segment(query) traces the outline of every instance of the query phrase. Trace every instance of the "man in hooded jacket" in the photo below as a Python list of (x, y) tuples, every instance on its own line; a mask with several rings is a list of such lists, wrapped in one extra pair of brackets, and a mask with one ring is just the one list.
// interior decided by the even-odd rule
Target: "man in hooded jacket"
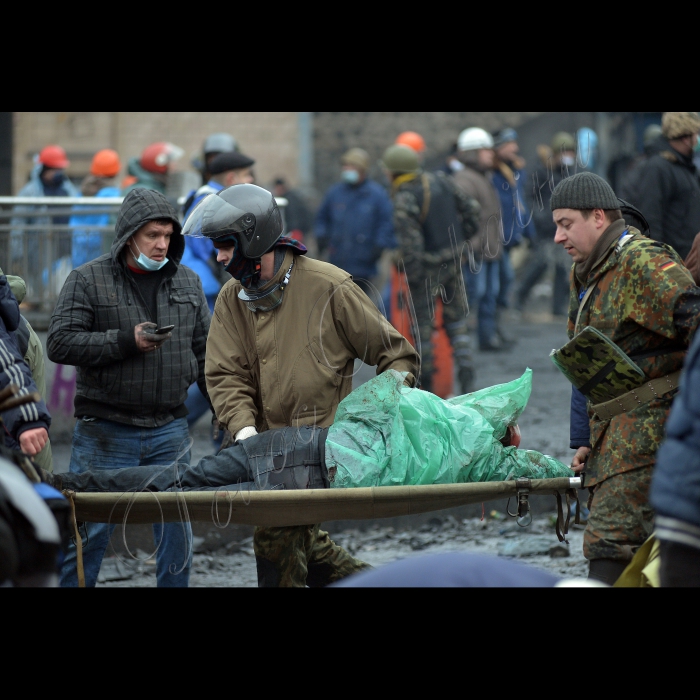
[[(185, 247), (177, 213), (162, 194), (148, 189), (135, 189), (126, 196), (116, 224), (116, 237), (110, 254), (104, 255), (72, 272), (62, 290), (51, 321), (46, 344), (51, 361), (77, 367), (76, 424), (70, 470), (77, 473), (95, 469), (165, 465), (189, 461), (187, 410), (184, 406), (189, 386), (197, 381), (202, 392), (207, 395), (204, 373), (206, 341), (209, 328), (209, 311), (197, 274), (179, 264)], [(156, 543), (162, 539), (157, 558), (158, 587), (187, 587), (191, 562), (191, 532), (189, 525), (179, 523), (153, 526)], [(88, 541), (84, 545), (86, 586), (95, 586), (102, 558), (115, 525), (87, 524)], [(62, 586), (77, 586), (75, 546), (71, 546), (63, 568)]]

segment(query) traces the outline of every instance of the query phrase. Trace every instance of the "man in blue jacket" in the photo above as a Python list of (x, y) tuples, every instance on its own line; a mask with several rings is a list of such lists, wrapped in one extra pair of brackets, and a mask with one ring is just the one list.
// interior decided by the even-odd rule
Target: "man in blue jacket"
[(390, 198), (382, 187), (367, 177), (370, 165), (370, 157), (363, 149), (353, 148), (342, 156), (342, 182), (335, 185), (328, 191), (318, 212), (315, 223), (315, 233), (321, 254), (326, 252), (328, 262), (346, 271), (353, 276), (353, 280), (376, 302), (376, 294), (370, 293), (370, 282), (377, 274), (377, 264), (384, 250), (397, 248), (393, 226), (393, 208)]
[(512, 340), (504, 335), (499, 318), (504, 309), (510, 308), (510, 298), (515, 276), (510, 257), (511, 250), (522, 244), (525, 238), (533, 242), (537, 237), (532, 215), (526, 203), (526, 188), (528, 184), (528, 176), (525, 168), (526, 164), (520, 155), (517, 132), (510, 127), (494, 133), (494, 148), (496, 156), (494, 163), (493, 184), (500, 196), (503, 228), (503, 256), (499, 270), (500, 291), (497, 300), (497, 321), (496, 332), (501, 342), (507, 345)]

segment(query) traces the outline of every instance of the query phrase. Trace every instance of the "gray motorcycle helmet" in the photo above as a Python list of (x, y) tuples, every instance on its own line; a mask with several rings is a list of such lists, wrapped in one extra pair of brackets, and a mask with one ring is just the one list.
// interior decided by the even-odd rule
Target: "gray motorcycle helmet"
[(203, 152), (205, 156), (209, 154), (216, 153), (232, 152), (238, 150), (238, 145), (236, 139), (231, 135), (227, 133), (218, 133), (208, 136), (203, 145)]
[(182, 233), (194, 237), (204, 237), (214, 240), (236, 237), (241, 255), (248, 259), (257, 260), (274, 248), (283, 233), (282, 217), (275, 199), (271, 193), (251, 183), (233, 186), (216, 194), (209, 195), (198, 205), (188, 218)]

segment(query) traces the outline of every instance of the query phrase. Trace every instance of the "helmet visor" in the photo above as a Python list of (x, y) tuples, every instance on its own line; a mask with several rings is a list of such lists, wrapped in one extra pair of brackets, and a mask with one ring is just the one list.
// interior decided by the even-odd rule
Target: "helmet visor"
[(218, 239), (231, 234), (244, 232), (255, 226), (256, 221), (255, 216), (236, 207), (215, 194), (209, 194), (196, 207), (188, 218), (183, 229), (183, 235), (200, 238)]

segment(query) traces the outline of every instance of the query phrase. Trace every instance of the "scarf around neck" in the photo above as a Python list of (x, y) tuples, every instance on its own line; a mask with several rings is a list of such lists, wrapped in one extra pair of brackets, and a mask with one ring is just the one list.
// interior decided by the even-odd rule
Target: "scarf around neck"
[(585, 287), (591, 274), (608, 256), (609, 251), (613, 244), (619, 240), (628, 227), (624, 219), (612, 223), (603, 233), (597, 242), (591, 254), (587, 260), (581, 263), (575, 264), (575, 275), (578, 282)]

